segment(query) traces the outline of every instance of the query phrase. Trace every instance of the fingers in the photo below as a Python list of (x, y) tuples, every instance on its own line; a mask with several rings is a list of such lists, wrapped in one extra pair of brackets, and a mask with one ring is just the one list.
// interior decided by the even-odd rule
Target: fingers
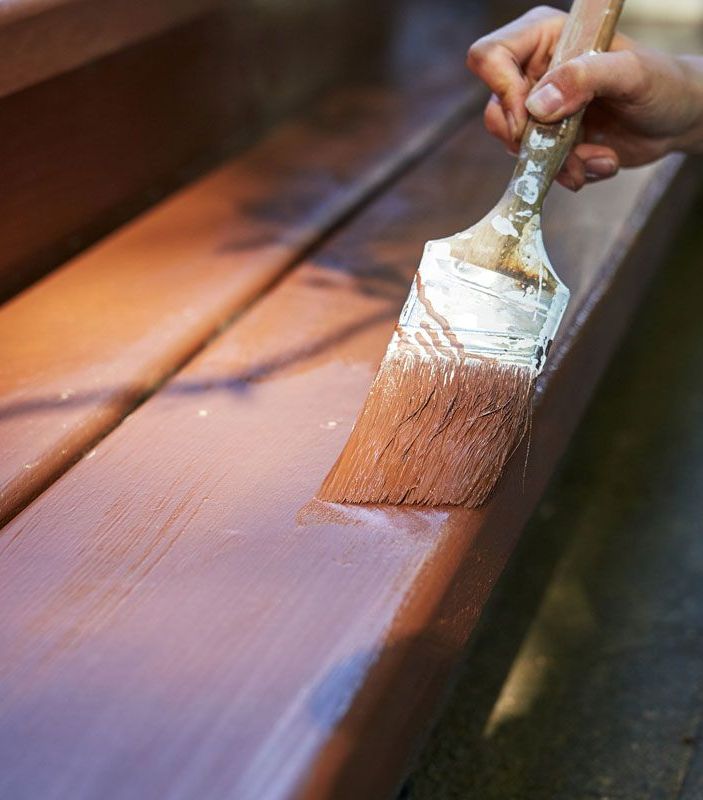
[[(575, 147), (567, 158), (556, 179), (559, 183), (576, 192), (587, 183), (591, 183), (616, 175), (620, 166), (618, 154), (612, 147), (592, 142), (582, 142)], [(504, 143), (509, 152), (517, 154), (520, 143), (511, 139), (507, 118), (497, 98), (494, 94), (487, 104), (484, 114), (485, 126), (489, 132)]]
[[(546, 73), (548, 64), (566, 18), (563, 12), (543, 6), (532, 10), (513, 22), (477, 41), (469, 50), (467, 60), (468, 67), (489, 86), (493, 93), (484, 112), (484, 122), (489, 132), (502, 141), (510, 152), (517, 153), (529, 112), (543, 122), (555, 122), (581, 109), (596, 97), (627, 101), (638, 101), (648, 90), (648, 79), (642, 60), (626, 37), (617, 36), (611, 52), (582, 55)], [(569, 155), (556, 179), (563, 185), (577, 192), (583, 185), (615, 175), (620, 167), (618, 154), (610, 147), (592, 142), (582, 142)]]
[(632, 50), (621, 50), (613, 52), (586, 54), (570, 60), (544, 75), (531, 92), (526, 101), (526, 107), (533, 116), (544, 122), (554, 122), (579, 110), (597, 97), (623, 101), (636, 101), (646, 93), (648, 84), (646, 71), (638, 54)]
[(508, 151), (514, 154), (519, 150), (519, 136), (515, 134), (510, 121), (499, 100), (496, 95), (492, 95), (484, 111), (484, 124), (488, 132), (503, 142)]
[(569, 155), (556, 179), (560, 184), (573, 191), (578, 191), (587, 183), (593, 183), (614, 176), (619, 168), (619, 159), (617, 153), (611, 148), (601, 145), (589, 143), (582, 143), (577, 145)]
[[(596, 97), (634, 101), (646, 91), (646, 79), (638, 56), (631, 49), (612, 52), (584, 55), (567, 62), (546, 74), (536, 86), (526, 101), (526, 106), (532, 115), (544, 122), (553, 122), (578, 111)], [(615, 175), (620, 167), (619, 157), (615, 150), (603, 144), (585, 142), (576, 146), (567, 158), (556, 180), (569, 189), (577, 191), (587, 183), (596, 182)]]
[(495, 96), (503, 111), (504, 122), (499, 122), (496, 109), (487, 112), (493, 123), (502, 129), (503, 125), (507, 126), (507, 141), (514, 142), (520, 138), (527, 120), (525, 101), (532, 85), (546, 70), (550, 56), (566, 17), (563, 12), (547, 7), (538, 7), (509, 24), (478, 40), (468, 51), (467, 64), (472, 71), (487, 84)]
[(606, 146), (587, 143), (582, 143), (577, 146), (574, 151), (574, 155), (583, 162), (585, 171), (585, 177), (587, 182), (593, 182), (614, 176), (618, 171), (620, 167), (618, 154), (611, 148)]

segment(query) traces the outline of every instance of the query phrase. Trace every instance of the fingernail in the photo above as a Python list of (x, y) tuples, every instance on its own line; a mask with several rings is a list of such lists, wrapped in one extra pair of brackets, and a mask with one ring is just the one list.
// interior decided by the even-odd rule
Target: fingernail
[(585, 161), (586, 176), (589, 178), (605, 178), (614, 175), (617, 170), (616, 162), (612, 159), (607, 157), (596, 157)]
[(518, 127), (516, 119), (514, 115), (511, 111), (507, 111), (506, 114), (508, 125), (510, 137), (512, 141), (516, 141), (518, 134)]
[(564, 102), (564, 97), (560, 90), (552, 83), (547, 83), (532, 93), (526, 100), (526, 107), (530, 113), (539, 118), (548, 117), (556, 113), (562, 106)]

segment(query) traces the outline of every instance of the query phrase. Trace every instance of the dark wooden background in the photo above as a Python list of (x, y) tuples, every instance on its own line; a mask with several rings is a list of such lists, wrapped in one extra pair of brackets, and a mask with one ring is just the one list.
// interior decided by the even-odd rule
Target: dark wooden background
[[(0, 300), (6, 299), (72, 255), (223, 158), (248, 145), (271, 124), (337, 82), (361, 80), (375, 70), (402, 69), (403, 54), (394, 49), (394, 40), (412, 6), (426, 6), (428, 14), (451, 2), (423, 3), (395, 0), (298, 0), (294, 2), (264, 3), (249, 0), (221, 4), (172, 29), (0, 99), (4, 150), (0, 165)], [(466, 46), (476, 32), (522, 11), (529, 3), (463, 1), (467, 9)], [(73, 15), (65, 47), (74, 47), (75, 29), (90, 22), (81, 18), (81, 4), (68, 4)], [(0, 67), (17, 71), (12, 52), (0, 57)]]

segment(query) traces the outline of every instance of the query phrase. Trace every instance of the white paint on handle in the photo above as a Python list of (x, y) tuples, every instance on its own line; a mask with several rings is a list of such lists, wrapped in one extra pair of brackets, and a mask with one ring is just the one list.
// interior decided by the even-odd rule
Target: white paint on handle
[(492, 227), (499, 233), (503, 235), (508, 235), (516, 237), (519, 237), (519, 233), (511, 221), (507, 218), (497, 213), (491, 220)]

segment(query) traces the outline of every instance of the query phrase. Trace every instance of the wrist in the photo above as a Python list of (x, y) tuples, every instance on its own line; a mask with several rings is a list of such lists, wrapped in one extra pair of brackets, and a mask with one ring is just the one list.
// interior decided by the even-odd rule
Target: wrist
[(703, 154), (703, 56), (677, 56), (675, 59), (683, 75), (683, 94), (686, 107), (686, 120), (682, 131), (674, 140), (672, 150), (677, 150), (693, 154)]

